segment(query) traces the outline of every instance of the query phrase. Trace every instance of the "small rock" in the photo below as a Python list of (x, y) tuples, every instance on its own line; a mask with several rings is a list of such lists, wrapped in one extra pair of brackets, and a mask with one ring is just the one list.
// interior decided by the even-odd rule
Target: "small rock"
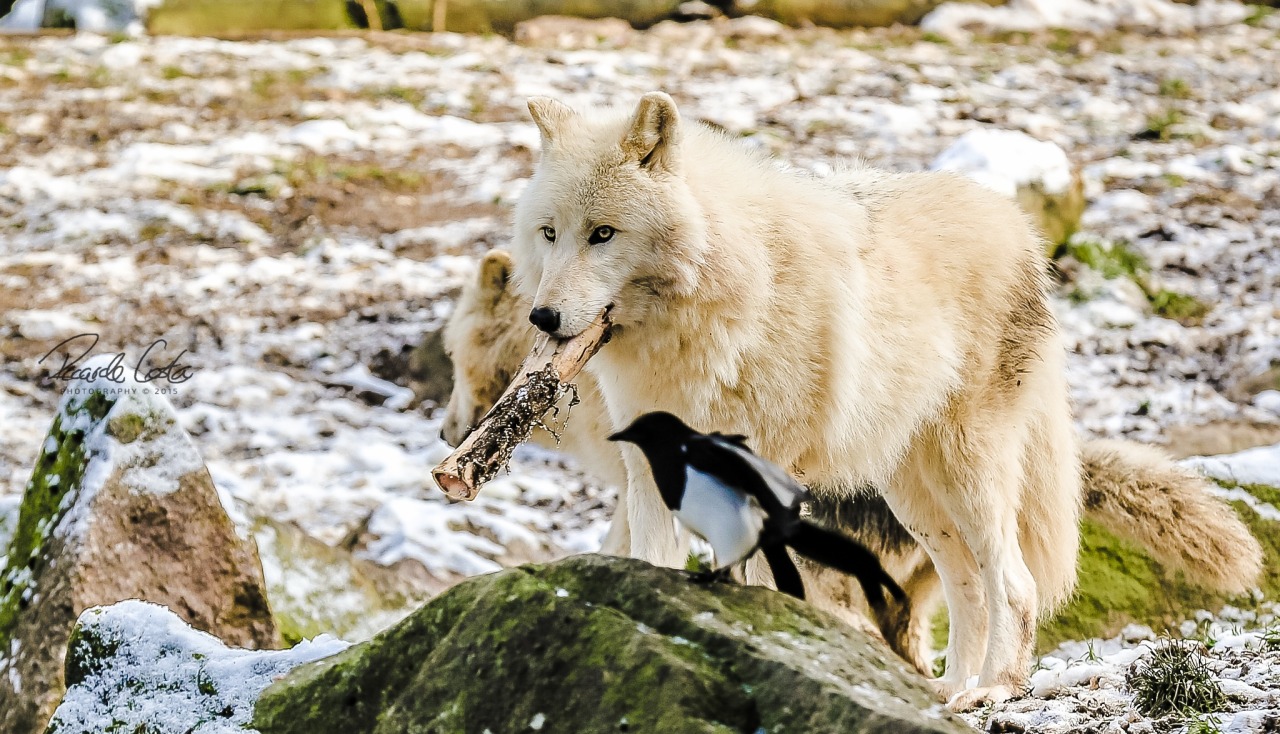
[(758, 16), (750, 15), (729, 20), (725, 26), (729, 37), (743, 39), (753, 38), (758, 39), (768, 39), (778, 37), (788, 32), (787, 27), (778, 21)]
[[(1249, 403), (1255, 401), (1255, 396), (1259, 396), (1267, 392), (1275, 393), (1280, 390), (1280, 365), (1275, 365), (1261, 372), (1242, 376), (1232, 381), (1226, 388), (1226, 395), (1233, 400), (1240, 403)], [(1264, 402), (1270, 399), (1264, 397)]]
[(1083, 180), (1078, 170), (1072, 167), (1064, 151), (1056, 144), (1038, 140), (1019, 131), (988, 129), (978, 129), (966, 133), (935, 159), (931, 169), (960, 172), (987, 187), (1016, 199), (1023, 209), (1036, 220), (1042, 233), (1050, 243), (1050, 255), (1058, 244), (1065, 243), (1078, 228), (1085, 206)]
[(270, 604), (277, 624), (286, 641), (293, 642), (327, 633), (352, 641), (363, 641), (403, 618), (436, 589), (425, 589), (414, 583), (410, 576), (355, 556), (346, 548), (332, 546), (310, 536), (294, 524), (261, 519), (255, 526), (254, 535), (261, 556)]
[(1146, 625), (1130, 624), (1121, 629), (1120, 636), (1125, 642), (1134, 643), (1146, 640), (1155, 640), (1155, 635), (1151, 627)]
[(692, 0), (680, 4), (677, 9), (676, 16), (677, 20), (687, 21), (708, 20), (720, 17), (724, 14), (720, 9), (700, 0)]
[(636, 32), (627, 21), (616, 18), (592, 19), (553, 15), (532, 18), (515, 24), (514, 39), (520, 45), (561, 48), (575, 48), (618, 47), (623, 46), (635, 36)]
[(372, 374), (385, 381), (407, 387), (414, 394), (409, 406), (427, 402), (443, 407), (448, 401), (453, 386), (453, 368), (452, 363), (445, 351), (441, 331), (427, 332), (416, 346), (405, 345), (398, 351), (384, 349), (375, 354), (370, 367)]
[(1269, 389), (1261, 392), (1254, 396), (1253, 401), (1253, 405), (1258, 408), (1272, 413), (1280, 418), (1280, 390)]
[(231, 734), (242, 731), (252, 714), (254, 702), (262, 689), (293, 667), (341, 652), (349, 644), (327, 636), (302, 642), (287, 650), (254, 652), (229, 648), (217, 638), (191, 628), (169, 609), (133, 599), (108, 607), (95, 607), (82, 614), (67, 647), (67, 693), (55, 712), (49, 731), (59, 734), (99, 734), (104, 731), (158, 734)]

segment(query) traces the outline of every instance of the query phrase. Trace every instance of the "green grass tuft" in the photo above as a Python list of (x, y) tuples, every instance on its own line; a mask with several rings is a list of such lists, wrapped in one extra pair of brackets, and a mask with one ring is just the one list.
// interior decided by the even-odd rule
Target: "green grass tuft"
[(1160, 316), (1191, 325), (1198, 324), (1209, 311), (1211, 306), (1190, 295), (1182, 294), (1167, 290), (1161, 290), (1154, 292), (1148, 292), (1148, 298), (1151, 304), (1153, 312)]
[(1187, 723), (1186, 734), (1222, 734), (1219, 717), (1213, 716), (1205, 716), (1203, 717), (1196, 717)]
[(1265, 19), (1275, 11), (1274, 9), (1264, 5), (1255, 4), (1249, 6), (1249, 15), (1242, 21), (1247, 25), (1254, 27), (1261, 25)]
[(1148, 117), (1145, 128), (1136, 135), (1140, 139), (1168, 141), (1175, 137), (1176, 127), (1185, 120), (1182, 114), (1178, 109), (1169, 108)]
[(1159, 89), (1159, 95), (1179, 99), (1188, 99), (1192, 97), (1192, 91), (1190, 86), (1184, 79), (1178, 78), (1168, 78), (1160, 82)]
[(1149, 266), (1145, 259), (1126, 242), (1121, 241), (1106, 243), (1098, 241), (1078, 239), (1066, 244), (1066, 254), (1070, 255), (1084, 265), (1098, 272), (1108, 279), (1113, 279), (1121, 277), (1136, 278), (1146, 274), (1149, 270)]
[(1127, 684), (1133, 693), (1135, 707), (1147, 716), (1156, 717), (1173, 714), (1187, 717), (1221, 711), (1228, 702), (1222, 688), (1209, 669), (1206, 658), (1197, 650), (1200, 645), (1168, 640), (1154, 649), (1151, 654), (1135, 663), (1128, 676)]

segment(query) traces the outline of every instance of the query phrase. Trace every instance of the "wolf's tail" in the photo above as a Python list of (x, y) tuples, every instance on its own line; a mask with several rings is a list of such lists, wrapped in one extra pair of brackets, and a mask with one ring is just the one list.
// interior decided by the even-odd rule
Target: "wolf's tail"
[(1262, 571), (1263, 553), (1258, 542), (1231, 507), (1208, 492), (1209, 481), (1193, 471), (1178, 467), (1171, 458), (1158, 449), (1126, 441), (1090, 440), (1081, 442), (1081, 457), (1085, 515), (1115, 534), (1138, 543), (1165, 567), (1182, 571), (1190, 582), (1224, 593), (1242, 593), (1253, 587)]

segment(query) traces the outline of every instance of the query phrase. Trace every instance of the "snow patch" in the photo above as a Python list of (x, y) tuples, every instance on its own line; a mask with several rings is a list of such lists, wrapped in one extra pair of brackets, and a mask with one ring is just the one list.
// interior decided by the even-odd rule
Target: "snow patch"
[[(1183, 464), (1196, 468), (1212, 478), (1244, 485), (1254, 484), (1280, 488), (1280, 444), (1254, 448), (1232, 454), (1204, 457), (1192, 457), (1185, 460)], [(1269, 519), (1280, 519), (1279, 515)]]
[(1165, 0), (1011, 0), (1007, 5), (995, 7), (969, 3), (948, 2), (933, 10), (920, 23), (922, 30), (954, 38), (967, 38), (970, 32), (1019, 31), (1034, 31), (1054, 28), (1098, 32), (1120, 29), (1151, 31), (1172, 34), (1202, 28), (1227, 25), (1241, 21), (1247, 16), (1248, 10), (1244, 5), (1228, 0), (1203, 0), (1195, 5), (1185, 5)]
[(1065, 193), (1072, 183), (1072, 170), (1065, 152), (1054, 143), (1037, 140), (1026, 134), (1018, 131), (983, 128), (966, 133), (937, 157), (931, 166), (932, 170), (959, 172), (988, 188), (1010, 197), (1015, 197), (1020, 186), (1035, 185), (1047, 194)]
[[(102, 731), (103, 722), (115, 722), (122, 731), (201, 732), (205, 734), (243, 734), (251, 720), (256, 699), (268, 685), (294, 667), (342, 652), (350, 645), (325, 634), (284, 651), (253, 651), (229, 648), (215, 637), (191, 628), (167, 608), (142, 601), (125, 601), (109, 607), (94, 607), (83, 613), (79, 620), (80, 634), (114, 643), (114, 653), (101, 665), (94, 665), (85, 679), (69, 688), (51, 722), (62, 734), (95, 734)], [(69, 655), (83, 654), (73, 647)]]
[[(86, 465), (79, 491), (63, 500), (71, 503), (59, 520), (54, 531), (71, 538), (78, 537), (89, 517), (94, 498), (118, 466), (126, 467), (120, 481), (132, 491), (167, 494), (178, 490), (180, 477), (205, 468), (200, 453), (180, 426), (173, 408), (165, 396), (155, 394), (153, 386), (136, 381), (134, 370), (110, 355), (98, 355), (82, 363), (80, 377), (68, 386), (59, 405), (58, 414), (63, 432), (76, 429), (84, 432), (83, 447)], [(142, 419), (149, 431), (126, 444), (106, 432), (114, 419), (135, 416)], [(96, 393), (115, 397), (115, 402), (106, 416), (95, 422), (82, 405)]]

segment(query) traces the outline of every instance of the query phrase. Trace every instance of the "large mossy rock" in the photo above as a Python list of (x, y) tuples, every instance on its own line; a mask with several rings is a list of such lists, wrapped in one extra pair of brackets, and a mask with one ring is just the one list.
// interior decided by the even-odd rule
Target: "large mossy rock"
[(165, 0), (159, 6), (151, 9), (147, 17), (147, 30), (153, 34), (194, 35), (247, 33), (270, 30), (337, 30), (355, 28), (356, 24), (349, 14), (347, 0)]
[(79, 612), (93, 606), (139, 597), (167, 605), (192, 624), (241, 647), (273, 647), (278, 639), (267, 603), (261, 569), (253, 542), (238, 536), (197, 449), (179, 425), (169, 401), (152, 393), (155, 388), (128, 380), (129, 369), (120, 368), (121, 382), (104, 379), (72, 382), (65, 393), (25, 491), (14, 533), (0, 562), (0, 733), (19, 734), (42, 731), (63, 689), (63, 659), (67, 641)]
[(451, 589), (381, 635), (336, 656), (297, 669), (262, 693), (252, 725), (265, 734), (433, 732), (438, 734), (531, 731), (579, 733), (620, 731), (678, 733), (786, 732), (962, 732), (968, 728), (942, 708), (924, 681), (884, 647), (813, 607), (773, 591), (725, 584), (709, 588), (692, 584), (685, 574), (632, 560), (579, 555), (553, 564), (525, 566), (469, 580)]
[(1209, 591), (1189, 583), (1179, 574), (1171, 574), (1142, 550), (1088, 521), (1083, 524), (1078, 586), (1071, 602), (1056, 615), (1042, 624), (1039, 639), (1040, 650), (1051, 650), (1063, 641), (1112, 637), (1127, 625), (1133, 623), (1149, 626), (1157, 632), (1178, 632), (1180, 623), (1193, 617), (1197, 610), (1217, 611), (1229, 604), (1247, 610), (1259, 608), (1262, 603), (1280, 600), (1280, 508), (1280, 489), (1257, 485), (1230, 488), (1223, 493), (1261, 544), (1265, 555), (1263, 575), (1259, 582), (1260, 596), (1233, 597)]

